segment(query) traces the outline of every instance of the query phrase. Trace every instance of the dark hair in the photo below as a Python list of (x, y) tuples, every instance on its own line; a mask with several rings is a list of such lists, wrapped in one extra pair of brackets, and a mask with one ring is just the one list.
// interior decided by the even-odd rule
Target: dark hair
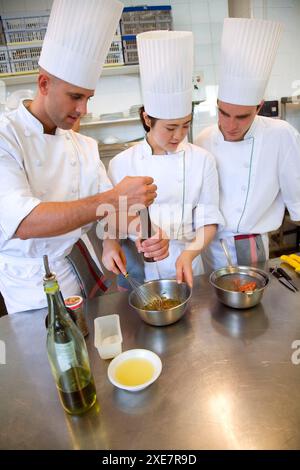
[[(143, 126), (146, 132), (148, 132), (150, 131), (150, 127), (147, 125), (143, 116), (143, 112), (145, 112), (145, 110), (144, 106), (141, 106), (139, 110), (139, 115)], [(155, 124), (158, 119), (150, 116), (148, 114), (148, 118), (150, 119), (150, 121), (153, 128)]]

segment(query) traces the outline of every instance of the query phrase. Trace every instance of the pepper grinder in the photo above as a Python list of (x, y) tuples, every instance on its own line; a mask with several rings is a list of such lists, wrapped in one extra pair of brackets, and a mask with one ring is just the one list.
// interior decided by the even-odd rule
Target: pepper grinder
[[(140, 212), (141, 230), (141, 240), (143, 241), (147, 239), (152, 237), (154, 235), (154, 231), (152, 225), (148, 207), (144, 209), (143, 208)], [(143, 258), (145, 262), (155, 262), (154, 258), (149, 258), (145, 257), (143, 252)]]

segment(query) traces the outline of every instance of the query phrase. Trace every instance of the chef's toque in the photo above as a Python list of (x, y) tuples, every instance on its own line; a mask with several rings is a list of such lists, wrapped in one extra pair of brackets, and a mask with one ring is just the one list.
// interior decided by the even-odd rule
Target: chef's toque
[(192, 83), (193, 61), (193, 34), (190, 32), (176, 31), (153, 31), (142, 33), (137, 35), (137, 41), (143, 102), (147, 114), (155, 118), (168, 119), (175, 119), (182, 118), (188, 115), (192, 112)]
[(258, 105), (264, 97), (265, 91), (274, 61), (282, 31), (281, 23), (257, 19), (235, 18), (225, 18), (221, 46), (221, 55), (220, 74), (218, 98), (223, 102), (240, 105)]
[(54, 0), (39, 62), (40, 67), (56, 77), (74, 85), (91, 90), (95, 89), (98, 80), (122, 12), (123, 4), (117, 0)]

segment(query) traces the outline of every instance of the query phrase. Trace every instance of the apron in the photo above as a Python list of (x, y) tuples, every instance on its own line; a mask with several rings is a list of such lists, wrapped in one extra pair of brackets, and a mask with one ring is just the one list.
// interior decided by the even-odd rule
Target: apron
[[(43, 258), (19, 258), (6, 255), (0, 253), (0, 270), (1, 274), (0, 281), (0, 290), (5, 300), (6, 308), (9, 313), (14, 313), (27, 310), (43, 308), (47, 306), (47, 300), (43, 289), (42, 280), (45, 274), (43, 262)], [(64, 297), (82, 294), (79, 283), (71, 265), (65, 257), (49, 257), (49, 263), (52, 271), (56, 272), (61, 292)]]

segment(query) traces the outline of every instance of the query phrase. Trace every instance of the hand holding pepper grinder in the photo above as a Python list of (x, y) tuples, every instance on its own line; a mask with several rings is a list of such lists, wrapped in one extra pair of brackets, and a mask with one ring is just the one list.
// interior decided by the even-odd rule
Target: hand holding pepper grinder
[[(141, 210), (140, 212), (141, 232), (141, 240), (144, 241), (150, 238), (154, 235), (154, 230), (152, 226), (151, 220), (149, 212), (149, 208), (148, 207), (146, 208)], [(145, 262), (155, 262), (154, 258), (150, 257), (152, 258), (145, 257), (144, 252), (143, 254), (143, 258)]]

